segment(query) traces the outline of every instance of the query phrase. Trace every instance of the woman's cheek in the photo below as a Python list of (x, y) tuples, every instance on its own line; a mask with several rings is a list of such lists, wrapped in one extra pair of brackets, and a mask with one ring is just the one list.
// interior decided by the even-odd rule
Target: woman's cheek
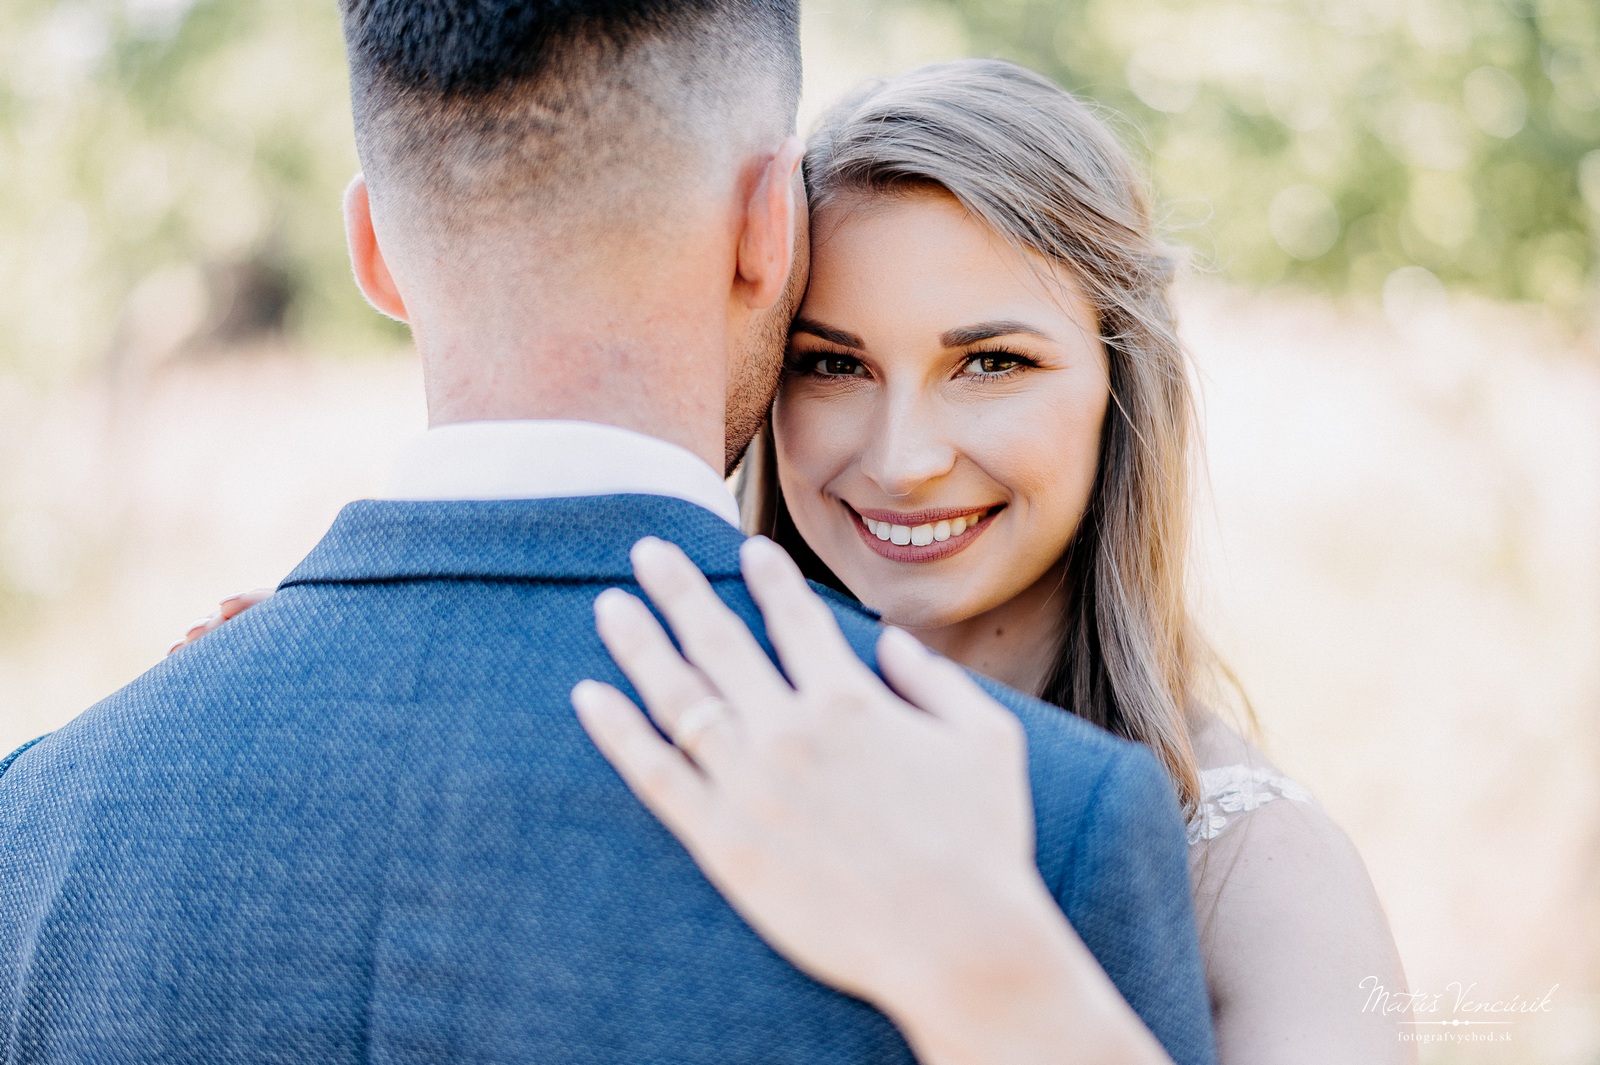
[(956, 411), (951, 424), (951, 437), (961, 452), (1010, 492), (1019, 495), (1032, 495), (1038, 487), (1046, 486), (1062, 474), (1063, 454), (1059, 447), (1060, 426), (1052, 424), (1052, 406), (1036, 396), (1021, 395)]
[(1079, 523), (1092, 489), (1098, 460), (1101, 417), (1081, 402), (1064, 402), (1062, 396), (1035, 396), (1011, 406), (1002, 417), (986, 419), (981, 431), (969, 435), (968, 452), (1005, 491), (1027, 517), (1025, 538), (1046, 554), (1064, 548)]
[(1058, 457), (1052, 471), (1041, 473), (1038, 479), (1039, 490), (1044, 497), (1042, 510), (1050, 515), (1049, 521), (1054, 538), (1059, 540), (1062, 547), (1069, 541), (1080, 523), (1093, 491), (1099, 459), (1099, 418), (1087, 418), (1076, 423), (1077, 432), (1060, 434), (1048, 444)]
[(793, 393), (781, 396), (773, 416), (781, 486), (791, 512), (800, 524), (813, 525), (807, 518), (822, 507), (822, 496), (828, 484), (837, 474), (842, 461), (840, 452), (848, 446), (844, 435), (850, 428), (848, 419), (842, 417), (837, 404)]

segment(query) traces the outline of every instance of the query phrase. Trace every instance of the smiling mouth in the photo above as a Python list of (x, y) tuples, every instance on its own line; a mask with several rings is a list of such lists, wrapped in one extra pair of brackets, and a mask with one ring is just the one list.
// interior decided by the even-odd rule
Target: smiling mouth
[(896, 561), (935, 561), (949, 556), (965, 548), (987, 527), (1003, 505), (965, 511), (924, 512), (907, 515), (878, 511), (863, 513), (846, 504), (856, 527), (866, 544), (883, 557)]

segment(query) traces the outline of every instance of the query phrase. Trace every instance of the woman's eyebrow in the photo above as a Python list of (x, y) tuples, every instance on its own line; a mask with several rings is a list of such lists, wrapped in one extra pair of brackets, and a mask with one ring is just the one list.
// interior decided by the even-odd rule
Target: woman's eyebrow
[(957, 348), (1004, 336), (1017, 335), (1027, 335), (1048, 341), (1053, 339), (1042, 330), (1016, 320), (997, 320), (951, 329), (940, 335), (940, 343), (947, 348)]
[(795, 318), (791, 325), (790, 334), (806, 333), (840, 346), (864, 350), (865, 346), (860, 336), (805, 318)]

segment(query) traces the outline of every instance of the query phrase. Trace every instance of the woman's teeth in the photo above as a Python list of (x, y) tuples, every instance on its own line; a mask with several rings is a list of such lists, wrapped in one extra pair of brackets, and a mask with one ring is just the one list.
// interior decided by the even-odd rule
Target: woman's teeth
[(915, 526), (907, 526), (878, 521), (865, 517), (861, 518), (868, 530), (880, 540), (899, 545), (926, 546), (935, 542), (943, 542), (960, 535), (981, 521), (986, 512), (980, 511), (952, 519)]

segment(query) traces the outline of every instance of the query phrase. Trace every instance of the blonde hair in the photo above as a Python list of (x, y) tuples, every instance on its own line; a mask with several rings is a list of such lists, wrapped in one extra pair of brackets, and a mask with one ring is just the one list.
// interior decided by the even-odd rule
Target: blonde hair
[[(1197, 673), (1212, 659), (1191, 620), (1186, 589), (1194, 403), (1168, 292), (1175, 273), (1175, 259), (1155, 235), (1148, 193), (1126, 151), (1084, 103), (1038, 74), (1001, 60), (963, 60), (926, 66), (848, 97), (827, 114), (809, 142), (804, 171), (814, 212), (843, 197), (942, 189), (974, 217), (1019, 248), (1067, 269), (1096, 313), (1108, 358), (1112, 408), (1103, 422), (1097, 477), (1086, 512), (1066, 549), (1068, 596), (1060, 654), (1041, 696), (1117, 734), (1148, 745), (1163, 763), (1187, 809), (1197, 802), (1198, 776), (1191, 738)], [(790, 550), (814, 578), (840, 586), (796, 532), (778, 489), (769, 424), (746, 463), (740, 491), (749, 531), (770, 535)]]

